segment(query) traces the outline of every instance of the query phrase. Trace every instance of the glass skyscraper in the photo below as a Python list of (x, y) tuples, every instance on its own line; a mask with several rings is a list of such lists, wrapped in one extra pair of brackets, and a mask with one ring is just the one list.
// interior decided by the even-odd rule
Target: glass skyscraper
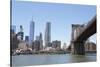
[(45, 47), (51, 47), (49, 46), (51, 43), (51, 24), (52, 23), (48, 22), (46, 24), (45, 34), (45, 38), (44, 36), (45, 40)]
[(29, 43), (31, 46), (34, 40), (34, 28), (35, 24), (33, 20), (30, 22), (30, 34), (29, 39)]

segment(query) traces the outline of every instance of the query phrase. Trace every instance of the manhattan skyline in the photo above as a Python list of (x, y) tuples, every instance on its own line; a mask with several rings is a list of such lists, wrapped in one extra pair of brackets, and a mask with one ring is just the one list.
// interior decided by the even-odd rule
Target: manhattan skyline
[[(43, 39), (44, 41), (45, 29), (46, 23), (49, 22), (51, 23), (51, 41), (55, 40), (59, 40), (64, 43), (65, 42), (70, 42), (71, 38), (71, 24), (84, 24), (88, 23), (89, 19), (90, 21), (91, 19), (95, 14), (96, 16), (96, 6), (90, 5), (84, 5), (70, 4), (66, 4), (50, 3), (34, 2), (17, 1), (13, 1), (12, 4), (12, 25), (16, 25), (16, 29), (18, 30), (16, 30), (18, 33), (19, 27), (21, 24), (23, 27), (24, 34), (29, 36), (30, 26), (29, 28), (30, 24), (30, 23), (32, 20), (32, 18), (35, 24), (34, 38), (34, 40), (36, 36), (37, 36), (41, 31), (43, 35)], [(96, 38), (95, 40), (96, 35), (95, 35), (92, 40), (95, 42)]]

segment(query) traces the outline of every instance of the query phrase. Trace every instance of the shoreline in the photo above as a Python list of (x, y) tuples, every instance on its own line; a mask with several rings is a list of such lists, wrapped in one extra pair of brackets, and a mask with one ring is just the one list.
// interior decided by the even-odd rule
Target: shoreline
[[(70, 53), (36, 53), (32, 54), (20, 54), (12, 55), (10, 56), (14, 56), (27, 55), (60, 55), (65, 54), (63, 55), (68, 54), (72, 54)], [(86, 52), (85, 55), (92, 54), (96, 54), (96, 52)]]

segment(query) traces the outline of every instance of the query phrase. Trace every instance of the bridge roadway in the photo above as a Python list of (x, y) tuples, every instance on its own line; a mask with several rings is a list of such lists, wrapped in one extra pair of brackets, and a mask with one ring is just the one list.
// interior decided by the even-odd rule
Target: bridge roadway
[(74, 41), (75, 42), (81, 41), (85, 41), (91, 36), (96, 33), (96, 16), (94, 17), (93, 18), (91, 21), (89, 21), (85, 28), (80, 34)]

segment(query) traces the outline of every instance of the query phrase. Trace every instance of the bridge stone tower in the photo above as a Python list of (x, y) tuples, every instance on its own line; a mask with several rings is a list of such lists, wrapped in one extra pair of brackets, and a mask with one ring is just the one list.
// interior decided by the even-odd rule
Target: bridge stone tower
[(84, 42), (82, 41), (81, 43), (80, 41), (76, 43), (74, 43), (74, 41), (80, 34), (84, 29), (85, 27), (83, 23), (83, 25), (77, 24), (72, 24), (72, 28), (71, 41), (71, 53), (74, 54), (81, 55), (85, 54)]

